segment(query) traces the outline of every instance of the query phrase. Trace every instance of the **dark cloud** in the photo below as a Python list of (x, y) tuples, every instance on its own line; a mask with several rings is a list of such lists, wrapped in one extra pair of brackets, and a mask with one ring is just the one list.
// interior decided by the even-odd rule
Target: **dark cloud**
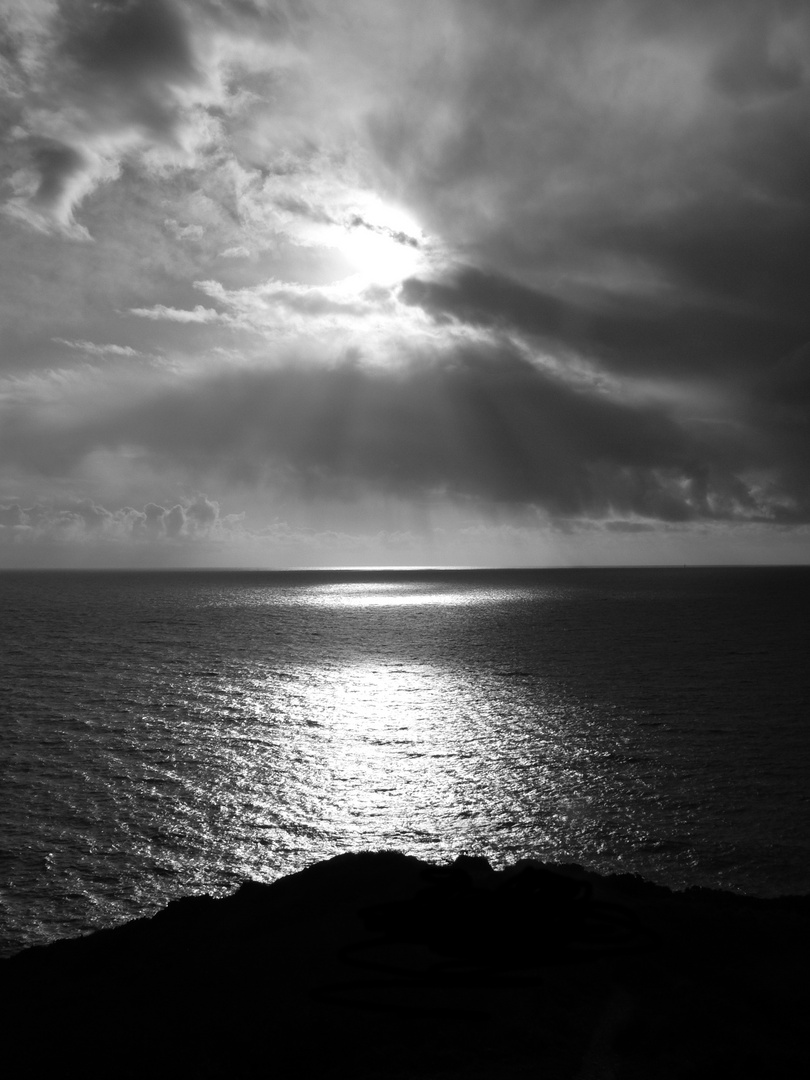
[[(17, 108), (15, 135), (18, 156), (27, 149), (27, 160), (12, 178), (15, 197), (10, 204), (12, 215), (41, 231), (56, 230), (74, 238), (89, 239), (87, 231), (72, 220), (74, 207), (103, 180), (117, 178), (125, 145), (136, 139), (176, 146), (182, 143), (190, 121), (190, 111), (176, 91), (202, 80), (190, 43), (190, 32), (180, 7), (171, 0), (61, 0), (47, 32), (39, 40), (36, 63), (29, 62), (25, 77), (27, 106)], [(22, 173), (28, 173), (29, 182), (19, 183)]]
[(784, 358), (754, 381), (746, 406), (746, 419), (752, 429), (758, 432), (763, 445), (764, 463), (771, 475), (778, 475), (793, 498), (783, 509), (783, 515), (790, 516), (793, 506), (803, 507), (810, 504), (810, 342)]
[(760, 407), (777, 410), (781, 416), (794, 419), (799, 425), (810, 425), (810, 361), (810, 340), (803, 346), (781, 359), (759, 378), (754, 385), (755, 399)]
[(72, 94), (83, 106), (94, 124), (114, 129), (131, 124), (142, 126), (151, 136), (164, 139), (173, 137), (181, 120), (182, 114), (173, 89), (198, 80), (199, 75), (191, 47), (188, 28), (179, 10), (171, 0), (95, 0), (91, 4), (80, 0), (63, 0), (59, 10), (62, 33), (59, 49), (61, 59), (71, 65), (64, 70)]
[(463, 267), (436, 279), (411, 278), (402, 283), (400, 299), (407, 304), (418, 305), (438, 319), (450, 317), (470, 325), (510, 329), (570, 344), (581, 344), (588, 341), (595, 313), (492, 271)]
[(84, 77), (98, 80), (102, 85), (126, 87), (150, 82), (169, 83), (184, 83), (196, 78), (196, 68), (188, 40), (187, 28), (177, 7), (169, 0), (61, 0), (62, 51), (78, 65)]
[(206, 14), (219, 24), (232, 28), (246, 27), (250, 33), (273, 39), (286, 37), (295, 26), (306, 23), (311, 15), (308, 5), (302, 0), (193, 0), (195, 11)]
[(751, 482), (747, 473), (768, 463), (764, 451), (755, 452), (734, 429), (693, 426), (660, 407), (622, 403), (600, 392), (559, 381), (505, 345), (499, 348), (459, 348), (450, 355), (420, 355), (392, 368), (365, 364), (350, 356), (329, 366), (300, 363), (188, 380), (88, 419), (50, 424), (46, 431), (26, 415), (20, 425), (7, 424), (0, 448), (7, 457), (48, 474), (71, 471), (90, 450), (137, 447), (146, 452), (157, 470), (180, 466), (200, 483), (213, 473), (231, 483), (284, 485), (312, 496), (355, 496), (369, 490), (407, 497), (433, 493), (495, 505), (538, 506), (555, 515), (595, 517), (636, 515), (667, 521), (740, 518), (765, 520), (808, 512), (786, 497), (779, 476), (767, 492)]
[[(408, 298), (476, 323), (502, 320), (590, 351), (616, 370), (746, 371), (775, 361), (810, 336), (810, 323), (804, 285), (810, 269), (810, 18), (805, 4), (639, 3), (505, 4), (496, 32), (487, 4), (469, 4), (471, 35), (400, 102), (387, 102), (370, 117), (371, 137), (381, 159), (424, 210), (424, 220), (457, 244), (475, 270), (405, 293)], [(439, 115), (427, 103), (431, 93), (443, 104)]]
[(759, 99), (788, 94), (801, 88), (805, 80), (804, 58), (795, 38), (775, 42), (769, 32), (769, 19), (765, 10), (753, 11), (754, 17), (742, 21), (739, 29), (717, 59), (712, 72), (713, 83), (723, 92), (737, 99)]
[(578, 299), (556, 296), (497, 273), (468, 267), (432, 280), (408, 279), (399, 292), (403, 302), (422, 307), (437, 319), (449, 317), (474, 326), (484, 326), (535, 336), (543, 341), (574, 350), (599, 362), (608, 370), (647, 375), (715, 374), (731, 371), (742, 372), (773, 361), (810, 333), (810, 315), (803, 323), (798, 309), (779, 319), (779, 314), (741, 305), (733, 311), (671, 296), (618, 295), (606, 290), (590, 290)]
[(70, 194), (71, 185), (81, 174), (87, 166), (85, 156), (73, 147), (54, 141), (43, 141), (34, 144), (32, 155), (39, 177), (39, 183), (32, 201), (38, 206), (50, 210), (58, 208)]
[(21, 36), (12, 28), (8, 17), (4, 12), (0, 12), (0, 57), (14, 68), (18, 68), (22, 44)]
[(594, 248), (641, 257), (664, 272), (672, 287), (671, 297), (687, 309), (693, 296), (705, 310), (704, 319), (723, 319), (733, 335), (735, 326), (760, 321), (774, 337), (774, 356), (784, 351), (788, 334), (794, 347), (806, 337), (810, 328), (810, 320), (802, 281), (810, 271), (810, 195), (804, 203), (781, 203), (777, 199), (704, 197), (669, 212), (662, 212), (654, 221), (613, 223), (589, 226), (587, 236)]
[(23, 97), (29, 81), (22, 59), (23, 45), (22, 35), (12, 26), (8, 15), (0, 10), (0, 135), (5, 136), (19, 120), (23, 111)]
[(395, 230), (385, 226), (376, 225), (366, 221), (361, 215), (353, 214), (347, 222), (348, 228), (362, 228), (386, 237), (397, 243), (416, 248), (420, 246), (418, 239), (400, 230)]
[(419, 249), (420, 243), (417, 238), (401, 230), (397, 230), (384, 225), (376, 224), (368, 221), (356, 213), (346, 217), (327, 212), (324, 208), (297, 196), (286, 195), (274, 197), (273, 202), (279, 209), (318, 224), (337, 225), (347, 229), (363, 229), (391, 240), (396, 243)]
[[(288, 213), (301, 217), (319, 224), (337, 224), (335, 217), (327, 212), (322, 208), (298, 196), (286, 195), (274, 197), (273, 202), (278, 208)], [(269, 176), (270, 170), (266, 168), (260, 171)]]

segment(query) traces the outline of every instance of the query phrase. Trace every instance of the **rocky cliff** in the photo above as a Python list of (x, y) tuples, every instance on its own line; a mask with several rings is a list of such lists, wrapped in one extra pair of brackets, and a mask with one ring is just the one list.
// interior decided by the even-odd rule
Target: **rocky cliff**
[(340, 856), (268, 885), (249, 883), (228, 899), (192, 898), (174, 902), (156, 916), (82, 938), (31, 949), (0, 963), (6, 1075), (335, 1077), (640, 1078), (810, 1075), (807, 987), (810, 898), (761, 900), (699, 889), (677, 894), (630, 877), (603, 878), (580, 870), (521, 864), (496, 874), (483, 860), (462, 858), (448, 867), (433, 867), (392, 851)]

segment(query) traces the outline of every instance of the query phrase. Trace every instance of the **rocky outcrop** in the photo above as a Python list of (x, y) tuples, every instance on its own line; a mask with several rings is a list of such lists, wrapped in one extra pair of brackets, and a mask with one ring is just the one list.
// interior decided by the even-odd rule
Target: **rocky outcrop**
[(521, 864), (496, 874), (483, 860), (461, 858), (448, 867), (433, 867), (395, 852), (343, 855), (268, 885), (247, 883), (225, 900), (197, 897), (174, 902), (153, 918), (27, 951), (0, 963), (4, 1033), (2, 1053), (8, 1076), (241, 1076), (300, 1077), (661, 1078), (789, 1075), (810, 1068), (807, 1025), (810, 898), (761, 900), (701, 889), (676, 894), (631, 877), (604, 878), (576, 869)]

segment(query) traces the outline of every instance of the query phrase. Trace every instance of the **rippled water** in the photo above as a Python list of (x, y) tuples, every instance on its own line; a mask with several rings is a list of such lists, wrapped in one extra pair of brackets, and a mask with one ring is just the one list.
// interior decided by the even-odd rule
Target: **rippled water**
[(0, 798), (0, 947), (4, 951), (152, 912), (176, 896), (195, 892), (226, 893), (246, 878), (269, 880), (341, 851), (391, 847), (439, 861), (464, 851), (485, 854), (497, 865), (527, 855), (633, 872), (673, 886), (718, 885), (762, 895), (810, 891), (810, 738), (805, 620), (810, 598), (810, 571), (746, 569), (387, 573), (17, 573), (0, 575), (0, 695), (3, 783)]

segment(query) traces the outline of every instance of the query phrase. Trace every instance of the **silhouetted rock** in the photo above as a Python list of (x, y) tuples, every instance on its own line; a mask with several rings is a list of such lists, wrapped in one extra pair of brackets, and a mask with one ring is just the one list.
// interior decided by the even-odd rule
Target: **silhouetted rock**
[(807, 993), (809, 898), (761, 900), (701, 889), (677, 894), (626, 875), (604, 878), (577, 869), (521, 864), (497, 874), (481, 859), (460, 859), (447, 867), (433, 867), (395, 852), (343, 855), (269, 885), (247, 883), (228, 899), (200, 897), (176, 901), (152, 919), (26, 951), (0, 963), (6, 1075), (163, 1076), (381, 1077), (568, 1077), (663, 1078), (785, 1075), (808, 1070)]

